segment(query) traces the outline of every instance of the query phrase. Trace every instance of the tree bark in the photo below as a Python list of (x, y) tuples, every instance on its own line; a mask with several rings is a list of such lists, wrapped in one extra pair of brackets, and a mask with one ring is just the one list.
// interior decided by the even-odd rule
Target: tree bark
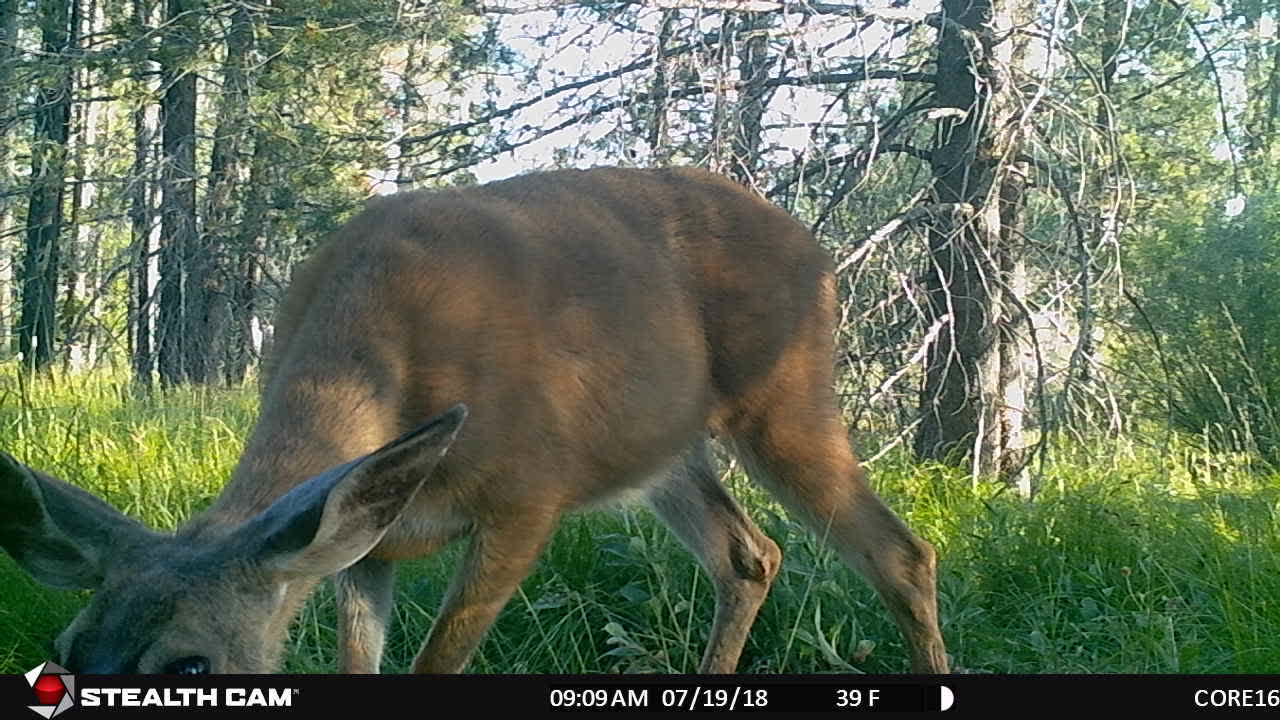
[(146, 389), (151, 388), (155, 366), (153, 339), (153, 320), (155, 316), (153, 260), (155, 246), (153, 235), (155, 224), (153, 195), (151, 191), (154, 175), (150, 161), (156, 130), (155, 107), (141, 104), (133, 113), (134, 139), (134, 158), (130, 188), (130, 214), (132, 237), (129, 318), (131, 345), (131, 365), (134, 382)]
[(715, 72), (717, 84), (714, 94), (709, 146), (706, 152), (707, 168), (714, 172), (725, 172), (732, 164), (731, 159), (726, 158), (725, 130), (729, 127), (728, 118), (728, 104), (726, 87), (730, 84), (729, 80), (732, 54), (732, 44), (730, 40), (736, 28), (735, 16), (731, 13), (725, 11), (721, 16), (720, 41), (714, 51), (717, 66)]
[(196, 279), (203, 277), (197, 228), (195, 155), (196, 75), (184, 65), (195, 54), (198, 44), (195, 0), (168, 0), (166, 19), (169, 26), (165, 38), (165, 54), (162, 60), (161, 83), (166, 90), (161, 103), (162, 144), (161, 185), (161, 219), (163, 244), (160, 251), (159, 311), (157, 332), (160, 381), (165, 387), (204, 377), (203, 306), (202, 285)]
[(935, 200), (950, 211), (938, 214), (929, 229), (930, 266), (925, 285), (926, 303), (934, 318), (949, 317), (949, 324), (929, 348), (921, 397), (922, 420), (915, 439), (915, 453), (921, 457), (969, 468), (974, 476), (999, 470), (1007, 449), (999, 411), (1005, 394), (1002, 385), (999, 321), (1003, 313), (1006, 282), (1000, 259), (1005, 224), (1011, 220), (999, 196), (1012, 158), (1017, 156), (1019, 141), (1012, 79), (1013, 45), (1009, 40), (1014, 14), (1028, 12), (1027, 0), (998, 4), (993, 0), (943, 0), (939, 37), (935, 95), (938, 108), (954, 109), (938, 121), (932, 158)]
[[(72, 89), (72, 74), (69, 63), (38, 89), (31, 154), (32, 162), (31, 191), (28, 209), (26, 245), (23, 274), (22, 312), (18, 330), (19, 349), (23, 356), (24, 368), (47, 370), (54, 357), (59, 259), (59, 242), (63, 221), (63, 203), (65, 192), (66, 150), (69, 133)], [(49, 57), (68, 57), (73, 47), (69, 0), (43, 0), (40, 5), (41, 47)]]
[[(156, 314), (155, 290), (156, 276), (153, 267), (157, 262), (154, 254), (157, 246), (159, 226), (155, 221), (154, 165), (152, 161), (158, 127), (158, 108), (151, 102), (141, 102), (132, 113), (134, 149), (133, 165), (129, 186), (131, 234), (130, 287), (128, 308), (131, 345), (131, 367), (134, 383), (145, 392), (151, 390), (155, 368), (154, 321)], [(148, 26), (153, 12), (150, 0), (135, 0), (133, 8), (135, 22), (141, 27)], [(148, 97), (151, 89), (149, 81), (141, 77), (137, 79)], [(141, 61), (143, 70), (150, 71), (152, 62)]]
[(270, 184), (269, 169), (270, 156), (265, 133), (257, 132), (255, 139), (255, 146), (250, 175), (249, 185), (257, 191), (246, 195), (244, 216), (235, 245), (236, 252), (234, 280), (232, 287), (232, 328), (227, 365), (227, 383), (240, 384), (259, 351), (254, 342), (257, 317), (257, 302), (262, 256), (265, 251), (264, 236), (266, 213), (266, 191)]
[(670, 88), (669, 63), (663, 56), (670, 44), (672, 35), (679, 13), (675, 10), (664, 10), (654, 53), (654, 72), (650, 90), (653, 101), (652, 115), (648, 129), (647, 140), (653, 160), (658, 165), (666, 164), (670, 158), (670, 149), (668, 137), (668, 129), (669, 125), (668, 110), (669, 101), (667, 96)]
[(202, 332), (209, 359), (203, 368), (204, 376), (193, 380), (210, 383), (227, 378), (227, 365), (231, 350), (231, 296), (233, 291), (229, 289), (228, 260), (235, 242), (239, 189), (242, 182), (241, 156), (248, 132), (250, 89), (246, 70), (253, 43), (252, 19), (248, 9), (241, 5), (233, 12), (226, 38), (226, 54), (223, 70), (223, 87), (211, 156), (203, 236), (200, 250), (204, 257)]
[(770, 27), (774, 14), (750, 14), (741, 16), (737, 30), (737, 35), (744, 36), (737, 39), (739, 71), (741, 86), (731, 146), (730, 175), (743, 185), (754, 187), (759, 164), (763, 115), (774, 90), (766, 85), (773, 62), (769, 55), (768, 36), (763, 32), (753, 32)]
[[(16, 324), (12, 316), (17, 275), (13, 261), (17, 230), (15, 212), (17, 199), (0, 197), (0, 347), (5, 349), (0, 355), (17, 350), (16, 337), (11, 331)], [(0, 117), (16, 116), (19, 103), (19, 93), (15, 91), (12, 78), (17, 56), (17, 0), (0, 0)], [(11, 154), (7, 125), (0, 125), (0, 187), (13, 188), (17, 186), (19, 176)]]
[[(76, 151), (76, 186), (73, 194), (70, 245), (66, 254), (65, 293), (61, 323), (65, 328), (63, 343), (64, 362), (67, 370), (82, 371), (94, 365), (96, 350), (95, 311), (98, 304), (98, 272), (102, 233), (100, 224), (83, 221), (97, 202), (98, 190), (95, 180), (99, 158), (97, 144), (99, 135), (105, 132), (103, 105), (98, 102), (87, 101), (77, 105), (73, 113), (75, 130), (72, 145)], [(78, 37), (93, 36), (103, 25), (102, 10), (96, 0), (75, 0), (72, 24)], [(86, 97), (91, 97), (98, 82), (98, 72), (88, 67), (81, 69), (79, 83)]]
[(1027, 325), (1021, 302), (1026, 296), (1027, 274), (1021, 239), (1026, 225), (1024, 211), (1028, 172), (1027, 163), (1017, 163), (1005, 174), (1000, 187), (1001, 236), (997, 255), (1001, 280), (1006, 297), (999, 320), (998, 342), (999, 386), (999, 406), (996, 414), (999, 444), (992, 449), (992, 466), (1004, 482), (1012, 487), (1024, 498), (1030, 498), (1034, 490), (1027, 468), (1027, 450), (1024, 430), (1027, 411), (1026, 398), (1026, 381), (1019, 339)]

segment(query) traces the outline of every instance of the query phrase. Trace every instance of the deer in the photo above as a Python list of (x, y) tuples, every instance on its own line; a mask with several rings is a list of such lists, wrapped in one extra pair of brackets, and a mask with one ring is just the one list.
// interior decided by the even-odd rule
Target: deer
[(332, 579), (336, 599), (339, 672), (378, 674), (394, 605), (395, 564), (466, 541), (450, 585), (412, 665), (413, 673), (462, 674), (500, 612), (530, 573), (564, 517), (639, 497), (694, 556), (714, 587), (714, 615), (698, 673), (735, 674), (752, 625), (782, 564), (781, 552), (724, 487), (710, 443), (721, 442), (748, 474), (872, 585), (903, 635), (913, 674), (947, 674), (949, 661), (938, 621), (937, 554), (872, 489), (841, 414), (834, 386), (837, 289), (831, 256), (793, 215), (725, 176), (697, 168), (599, 168), (534, 172), (475, 186), (410, 191), (371, 199), (296, 269), (275, 315), (275, 342), (261, 372), (259, 410), (234, 471), (217, 496), (173, 531), (152, 530), (84, 489), (0, 454), (0, 545), (35, 581), (53, 588), (93, 590), (87, 603), (53, 643), (61, 663), (73, 672), (92, 674), (228, 674), (280, 672), (289, 628), (315, 589)]

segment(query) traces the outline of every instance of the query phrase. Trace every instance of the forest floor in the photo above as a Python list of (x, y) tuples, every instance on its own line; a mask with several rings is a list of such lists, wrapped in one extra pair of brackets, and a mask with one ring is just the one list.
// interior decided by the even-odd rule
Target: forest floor
[[(1206, 454), (1191, 440), (1163, 437), (1148, 443), (1130, 439), (1078, 443), (1058, 450), (1038, 474), (1041, 491), (1029, 502), (994, 483), (974, 483), (961, 472), (887, 457), (871, 467), (872, 482), (890, 505), (939, 550), (941, 614), (955, 670), (982, 673), (1271, 673), (1280, 669), (1280, 473), (1241, 457)], [(569, 516), (531, 577), (504, 611), (468, 669), (475, 673), (695, 672), (711, 622), (714, 595), (706, 577), (670, 533), (641, 507)], [(156, 528), (171, 529), (212, 499), (229, 476), (257, 409), (253, 388), (185, 390), (137, 399), (124, 379), (106, 374), (22, 382), (12, 374), (0, 376), (0, 447), (24, 462), (98, 493), (117, 507)], [(869, 586), (745, 478), (734, 472), (726, 482), (766, 533), (783, 547), (784, 565), (748, 641), (739, 670), (752, 673), (901, 673), (909, 668), (900, 635)], [(49, 658), (51, 641), (88, 598), (88, 593), (44, 589), (0, 552), (0, 673), (20, 673)], [(458, 557), (458, 546), (399, 567), (397, 607), (383, 670), (404, 673), (426, 634)], [(333, 592), (325, 582), (292, 629), (285, 671), (326, 674), (336, 669)]]

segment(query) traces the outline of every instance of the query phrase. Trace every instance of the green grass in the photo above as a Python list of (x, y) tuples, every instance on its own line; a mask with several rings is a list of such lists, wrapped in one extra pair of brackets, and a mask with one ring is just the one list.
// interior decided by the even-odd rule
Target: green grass
[[(975, 672), (1030, 673), (1264, 673), (1280, 671), (1280, 477), (1234, 459), (1197, 455), (1188, 449), (1160, 454), (1113, 443), (1093, 458), (1048, 467), (1044, 492), (1030, 503), (946, 469), (889, 463), (873, 467), (874, 483), (889, 503), (940, 551), (940, 598), (946, 638), (957, 669)], [(481, 673), (695, 672), (714, 610), (711, 587), (688, 554), (645, 510), (634, 508), (569, 517), (535, 571), (500, 617), (469, 669)], [(127, 383), (108, 375), (40, 380), (28, 387), (9, 374), (0, 376), (0, 447), (34, 466), (85, 486), (149, 525), (170, 529), (214, 497), (232, 468), (257, 407), (251, 390), (190, 390), (136, 399)], [(741, 663), (741, 672), (779, 673), (836, 672), (896, 673), (908, 670), (900, 636), (869, 587), (744, 478), (733, 477), (730, 486), (762, 528), (784, 548), (785, 564), (754, 628)], [(0, 673), (23, 672), (49, 656), (48, 644), (87, 599), (87, 593), (48, 590), (36, 584), (0, 553)], [(398, 604), (384, 668), (395, 673), (407, 669), (436, 612), (458, 553), (455, 548), (400, 567)], [(300, 617), (291, 636), (286, 671), (331, 673), (336, 667), (332, 589), (325, 583)]]

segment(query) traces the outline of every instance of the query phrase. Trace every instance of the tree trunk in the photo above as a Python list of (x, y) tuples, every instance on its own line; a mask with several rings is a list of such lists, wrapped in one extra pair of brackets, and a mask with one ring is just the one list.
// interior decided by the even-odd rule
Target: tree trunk
[[(15, 324), (13, 314), (16, 273), (13, 262), (17, 230), (15, 212), (17, 201), (16, 197), (0, 197), (0, 358), (17, 349), (11, 330)], [(17, 116), (20, 94), (14, 90), (12, 79), (17, 57), (17, 0), (0, 0), (0, 118)], [(10, 149), (7, 124), (0, 124), (0, 187), (17, 188), (19, 176)]]
[[(1016, 158), (1019, 140), (1015, 119), (1014, 87), (1008, 73), (1013, 59), (1013, 44), (1009, 40), (1013, 13), (991, 0), (944, 0), (940, 26), (935, 94), (938, 109), (949, 111), (938, 121), (935, 145), (931, 158), (938, 211), (929, 229), (931, 266), (926, 278), (925, 299), (934, 317), (949, 316), (949, 322), (928, 350), (921, 401), (922, 421), (914, 441), (917, 456), (970, 468), (974, 476), (998, 470), (1006, 453), (1006, 438), (998, 412), (1005, 394), (1001, 378), (999, 318), (1003, 315), (1005, 281), (999, 259), (1007, 214), (999, 200), (1010, 158)], [(1010, 6), (1026, 5), (1028, 0), (1018, 0)]]
[(749, 187), (755, 187), (755, 176), (759, 166), (763, 115), (773, 91), (765, 86), (773, 62), (769, 55), (768, 36), (762, 31), (771, 25), (774, 14), (752, 13), (743, 16), (738, 26), (737, 35), (739, 72), (742, 88), (740, 92), (731, 147), (729, 174), (740, 183)]
[(131, 364), (134, 381), (144, 389), (150, 389), (155, 365), (153, 338), (153, 320), (156, 315), (154, 297), (155, 276), (151, 271), (155, 246), (153, 235), (158, 226), (155, 222), (153, 188), (154, 173), (150, 161), (157, 127), (156, 108), (149, 104), (139, 106), (133, 113), (134, 137), (134, 158), (130, 190), (130, 213), (132, 234), (130, 303), (129, 308), (132, 346)]
[(668, 111), (670, 86), (669, 69), (670, 62), (662, 57), (670, 45), (674, 26), (679, 17), (679, 10), (664, 10), (655, 49), (654, 72), (649, 94), (653, 99), (653, 108), (649, 126), (647, 140), (653, 162), (661, 166), (670, 161), (670, 147), (668, 137), (668, 128), (669, 124)]
[(183, 62), (194, 56), (197, 48), (196, 0), (168, 0), (166, 19), (169, 25), (165, 43), (169, 51), (162, 64), (161, 81), (166, 90), (161, 103), (162, 144), (161, 185), (162, 189), (161, 218), (163, 244), (160, 251), (159, 311), (157, 332), (161, 385), (171, 386), (189, 379), (203, 379), (205, 346), (203, 340), (203, 300), (199, 278), (203, 277), (196, 221), (195, 125), (196, 111), (196, 77)]
[[(76, 170), (77, 184), (73, 194), (71, 226), (71, 244), (66, 256), (65, 294), (61, 324), (66, 328), (63, 345), (65, 367), (72, 371), (84, 371), (93, 365), (95, 350), (94, 320), (97, 303), (97, 273), (101, 230), (97, 223), (84, 221), (97, 201), (97, 187), (94, 180), (98, 159), (96, 146), (104, 116), (102, 103), (86, 102), (78, 105), (74, 113), (76, 137), (73, 142), (77, 155)], [(92, 36), (102, 25), (101, 10), (96, 0), (76, 0), (72, 23), (79, 37)], [(86, 68), (81, 70), (80, 84), (86, 97), (91, 97), (98, 81), (96, 71)]]
[(714, 94), (710, 138), (705, 156), (707, 168), (714, 172), (724, 172), (732, 165), (731, 160), (726, 157), (725, 131), (730, 125), (728, 121), (728, 103), (725, 87), (731, 74), (732, 43), (730, 39), (736, 27), (736, 21), (733, 13), (723, 12), (720, 29), (720, 41), (714, 52), (717, 65), (715, 72), (718, 86)]
[(1028, 458), (1024, 430), (1026, 415), (1026, 381), (1019, 339), (1028, 323), (1019, 302), (1026, 297), (1027, 275), (1022, 242), (1026, 223), (1024, 211), (1028, 168), (1026, 163), (1016, 163), (1004, 177), (1000, 187), (1001, 237), (997, 254), (1002, 282), (1006, 298), (999, 321), (998, 347), (999, 379), (999, 402), (997, 417), (1000, 446), (993, 449), (993, 467), (1003, 481), (1025, 498), (1031, 497), (1033, 490), (1026, 465)]
[(243, 381), (258, 351), (254, 341), (258, 290), (262, 255), (264, 251), (264, 225), (266, 217), (266, 190), (270, 184), (268, 164), (270, 160), (265, 133), (256, 133), (254, 154), (250, 174), (249, 186), (256, 190), (246, 196), (243, 221), (235, 245), (236, 255), (231, 307), (233, 316), (231, 338), (227, 363), (227, 384), (237, 384)]
[(204, 256), (203, 297), (204, 303), (203, 330), (209, 361), (205, 364), (203, 382), (214, 382), (227, 378), (227, 362), (230, 355), (231, 290), (228, 286), (228, 259), (234, 245), (238, 189), (242, 181), (241, 155), (248, 131), (250, 91), (246, 68), (253, 41), (252, 19), (248, 10), (241, 5), (233, 12), (226, 38), (226, 55), (223, 71), (223, 88), (211, 156), (203, 239), (201, 250)]
[[(253, 149), (247, 185), (249, 191), (243, 194), (243, 214), (233, 245), (233, 281), (231, 285), (231, 302), (230, 339), (226, 364), (226, 378), (229, 385), (243, 382), (249, 370), (261, 357), (261, 347), (260, 286), (268, 251), (266, 241), (270, 233), (268, 210), (277, 175), (274, 164), (280, 160), (274, 151), (272, 132), (257, 124), (249, 128), (245, 140)], [(256, 55), (270, 58), (256, 67), (251, 79), (257, 92), (273, 92), (280, 81), (272, 74), (280, 48), (274, 46), (275, 39), (264, 39), (264, 45), (255, 47)]]
[(414, 83), (420, 77), (421, 67), (429, 62), (427, 53), (419, 47), (419, 38), (406, 43), (404, 49), (405, 53), (393, 95), (388, 101), (393, 113), (389, 120), (394, 133), (400, 140), (388, 148), (387, 166), (394, 171), (392, 192), (399, 192), (412, 186), (417, 180), (417, 162), (414, 158), (413, 144), (404, 141), (407, 129), (412, 127), (423, 118), (423, 99)]
[[(155, 292), (156, 274), (151, 270), (156, 261), (154, 255), (157, 245), (159, 226), (155, 221), (154, 166), (152, 159), (158, 127), (158, 108), (149, 101), (138, 105), (133, 111), (134, 153), (132, 172), (129, 186), (131, 234), (129, 319), (131, 346), (131, 368), (134, 381), (144, 392), (151, 390), (155, 363), (153, 335), (156, 312)], [(135, 22), (141, 27), (149, 26), (152, 13), (151, 0), (135, 0), (133, 8)], [(150, 82), (144, 77), (138, 79), (146, 95), (150, 95)], [(151, 71), (153, 62), (142, 60), (142, 70)]]
[[(1071, 363), (1071, 371), (1067, 379), (1069, 389), (1072, 382), (1090, 383), (1095, 358), (1094, 323), (1095, 304), (1092, 281), (1090, 249), (1114, 244), (1119, 220), (1120, 193), (1115, 173), (1119, 166), (1119, 151), (1115, 147), (1115, 125), (1112, 110), (1113, 93), (1126, 12), (1126, 0), (1104, 0), (1099, 82), (1100, 88), (1095, 110), (1095, 131), (1101, 136), (1101, 140), (1111, 151), (1105, 171), (1093, 174), (1090, 191), (1091, 200), (1096, 203), (1092, 233), (1088, 245), (1077, 248), (1080, 271), (1081, 299), (1077, 316), (1079, 335)], [(1069, 401), (1068, 408), (1075, 406)]]
[[(22, 312), (18, 330), (19, 349), (23, 356), (23, 367), (41, 370), (48, 368), (54, 356), (59, 258), (59, 241), (63, 220), (63, 202), (65, 190), (66, 152), (69, 131), (72, 88), (72, 76), (69, 67), (54, 73), (38, 88), (31, 156), (32, 160), (31, 191), (28, 209), (26, 247), (23, 273)], [(70, 3), (66, 0), (43, 0), (40, 5), (40, 21), (43, 53), (51, 57), (64, 57), (72, 51)]]

